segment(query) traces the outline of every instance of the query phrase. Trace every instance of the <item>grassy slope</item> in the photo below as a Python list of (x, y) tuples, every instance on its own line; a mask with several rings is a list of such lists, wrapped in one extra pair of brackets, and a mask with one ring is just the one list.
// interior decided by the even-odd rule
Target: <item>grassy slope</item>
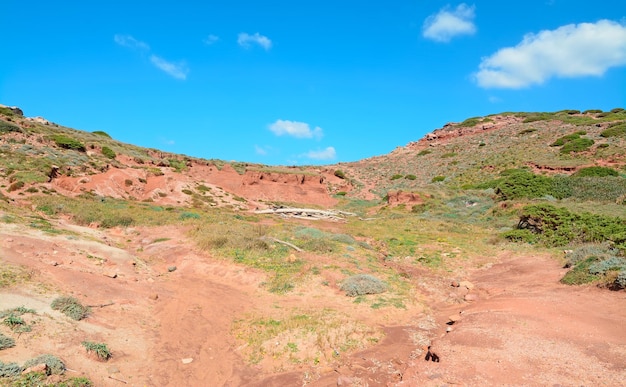
[[(565, 113), (521, 116), (530, 122), (519, 122), (496, 130), (439, 141), (435, 147), (425, 144), (405, 148), (386, 156), (338, 166), (357, 187), (368, 187), (381, 198), (391, 189), (419, 190), (431, 196), (424, 204), (414, 208), (380, 206), (380, 200), (366, 201), (349, 196), (341, 200), (340, 208), (355, 212), (367, 221), (354, 216), (342, 224), (328, 223), (306, 224), (265, 215), (250, 215), (226, 209), (163, 208), (146, 203), (118, 200), (102, 200), (88, 196), (72, 199), (45, 192), (27, 199), (33, 206), (16, 206), (8, 200), (0, 200), (0, 222), (16, 223), (54, 233), (67, 233), (53, 226), (57, 217), (68, 215), (81, 224), (96, 222), (110, 226), (176, 224), (191, 230), (189, 236), (199, 248), (234, 264), (254, 267), (268, 273), (262, 288), (270, 293), (303, 297), (314, 289), (329, 287), (337, 291), (329, 297), (342, 297), (338, 302), (351, 303), (363, 313), (368, 310), (383, 310), (409, 314), (418, 307), (428, 308), (421, 290), (425, 278), (462, 278), (471, 269), (494, 260), (500, 250), (510, 250), (524, 253), (542, 247), (513, 244), (499, 236), (502, 231), (512, 230), (517, 223), (519, 209), (527, 204), (544, 202), (549, 199), (521, 199), (498, 203), (493, 191), (460, 189), (463, 185), (480, 183), (498, 176), (505, 169), (525, 167), (531, 164), (555, 169), (592, 165), (599, 160), (614, 160), (623, 180), (626, 143), (623, 137), (602, 137), (598, 123), (626, 120), (626, 113), (618, 112), (600, 117), (597, 113), (580, 116)], [(332, 361), (335, 348), (347, 351), (374, 343), (380, 339), (375, 312), (366, 327), (356, 319), (333, 308), (329, 300), (329, 308), (319, 311), (285, 308), (267, 315), (243, 316), (233, 327), (234, 334), (248, 344), (248, 361), (259, 363), (270, 357), (282, 362), (284, 370), (299, 364), (315, 364)], [(172, 155), (121, 143), (102, 135), (28, 122), (22, 118), (0, 111), (0, 119), (19, 124), (23, 132), (0, 133), (0, 171), (6, 182), (0, 189), (6, 192), (17, 180), (25, 183), (42, 182), (52, 164), (73, 166), (85, 173), (95, 172), (111, 161), (99, 151), (104, 144), (118, 154), (145, 161), (184, 160), (184, 156)], [(369, 273), (387, 284), (387, 292), (346, 299), (338, 291), (342, 281), (353, 274)], [(565, 155), (550, 145), (559, 138), (579, 130), (596, 142), (588, 152)], [(575, 200), (564, 200), (556, 203), (574, 211), (591, 210), (600, 213), (626, 216), (623, 204)], [(267, 353), (264, 346), (279, 336), (294, 341), (303, 332), (314, 332), (317, 336), (308, 343), (291, 341), (277, 352)], [(49, 136), (61, 133), (82, 143), (91, 154), (58, 148)], [(19, 267), (7, 269), (7, 282), (23, 281)], [(287, 241), (305, 251), (301, 254), (266, 237)], [(414, 175), (415, 179), (390, 179), (394, 175)], [(338, 330), (340, 326), (349, 327), (352, 336)], [(431, 183), (435, 176), (445, 176), (443, 182)], [(307, 352), (300, 350), (304, 344), (312, 348)], [(124, 209), (124, 219), (119, 218), (120, 209)]]

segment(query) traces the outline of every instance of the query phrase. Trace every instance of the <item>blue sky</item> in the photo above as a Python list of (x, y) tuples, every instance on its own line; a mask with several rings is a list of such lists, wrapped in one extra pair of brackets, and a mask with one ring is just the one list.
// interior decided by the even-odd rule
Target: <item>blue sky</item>
[(103, 130), (122, 142), (198, 157), (281, 165), (328, 164), (382, 155), (419, 138), (448, 122), (507, 111), (553, 111), (565, 109), (609, 109), (626, 106), (626, 1), (547, 0), (454, 2), (433, 0), (391, 1), (316, 0), (288, 1), (119, 1), (115, 0), (61, 1), (2, 0), (0, 30), (3, 40), (0, 64), (0, 104), (21, 107), (27, 116), (41, 116), (59, 124), (87, 131)]

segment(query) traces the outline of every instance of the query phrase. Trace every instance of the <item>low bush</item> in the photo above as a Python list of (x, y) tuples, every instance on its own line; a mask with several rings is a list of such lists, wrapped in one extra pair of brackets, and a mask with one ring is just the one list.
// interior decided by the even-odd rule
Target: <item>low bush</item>
[(79, 141), (63, 135), (58, 135), (51, 136), (53, 140), (57, 146), (65, 149), (76, 150), (81, 152), (85, 152), (86, 150), (85, 146)]
[(106, 146), (103, 146), (102, 149), (102, 154), (106, 157), (110, 159), (115, 159), (116, 157), (116, 153), (110, 148)]
[(548, 247), (564, 246), (572, 242), (581, 243), (591, 243), (608, 242), (613, 247), (619, 250), (622, 254), (626, 252), (626, 218), (614, 217), (588, 213), (574, 213), (564, 208), (556, 207), (550, 204), (538, 204), (536, 205), (529, 205), (523, 208), (517, 227), (518, 230), (526, 230), (530, 232), (514, 234), (509, 232), (504, 235), (508, 240), (523, 240), (524, 235), (528, 236), (534, 234), (529, 242), (539, 241)]
[(442, 182), (447, 178), (444, 176), (436, 176), (434, 177), (433, 177), (431, 181), (433, 183)]
[(15, 346), (15, 340), (12, 338), (0, 333), (0, 350), (1, 350), (13, 347)]
[(5, 363), (1, 361), (0, 362), (0, 377), (8, 378), (18, 376), (20, 375), (23, 369), (16, 363)]
[(401, 174), (395, 174), (389, 179), (391, 180), (395, 180), (403, 178), (403, 175)]
[(347, 296), (354, 297), (361, 295), (372, 294), (377, 294), (385, 292), (387, 289), (387, 285), (379, 279), (371, 275), (365, 274), (360, 274), (351, 276), (344, 280), (341, 286), (341, 290), (345, 292)]
[(77, 299), (73, 297), (63, 296), (64, 297), (59, 297), (53, 300), (51, 304), (51, 309), (59, 311), (71, 318), (75, 320), (79, 320), (83, 319), (88, 316), (90, 312), (90, 308), (82, 305)]
[(110, 359), (112, 355), (106, 344), (102, 343), (98, 343), (87, 341), (83, 341), (82, 344), (85, 348), (88, 353), (94, 353), (100, 361), (106, 361)]
[(2, 134), (12, 132), (22, 132), (22, 129), (19, 127), (3, 120), (0, 120), (0, 134)]
[(560, 152), (564, 154), (568, 154), (574, 152), (581, 152), (586, 150), (590, 148), (594, 144), (593, 140), (585, 138), (579, 138), (568, 142), (561, 148)]
[(428, 149), (424, 149), (426, 150), (420, 150), (422, 151), (418, 152), (417, 156), (422, 156), (432, 153), (432, 151)]
[(410, 180), (416, 180), (417, 177), (416, 176), (412, 174), (409, 174), (405, 176), (405, 179)]
[(338, 177), (339, 178), (344, 179), (346, 178), (345, 173), (341, 170), (335, 170), (334, 172), (334, 176)]
[(605, 137), (622, 137), (626, 136), (626, 122), (619, 122), (621, 123), (617, 123), (609, 125), (605, 130), (600, 133), (600, 136)]
[(619, 175), (617, 171), (611, 168), (598, 166), (590, 167), (583, 168), (579, 170), (571, 176), (574, 177), (598, 177), (617, 176)]
[(31, 359), (24, 363), (23, 367), (24, 369), (41, 364), (46, 364), (48, 374), (52, 374), (59, 375), (64, 373), (66, 369), (65, 365), (62, 360), (55, 356), (50, 354), (44, 354), (32, 359)]
[(110, 138), (112, 137), (107, 133), (103, 131), (93, 131), (92, 133), (103, 137)]

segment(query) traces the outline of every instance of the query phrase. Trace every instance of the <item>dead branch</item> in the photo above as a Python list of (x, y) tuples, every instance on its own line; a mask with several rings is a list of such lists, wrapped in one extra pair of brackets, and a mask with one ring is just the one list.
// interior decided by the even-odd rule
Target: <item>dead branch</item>
[(304, 251), (300, 248), (288, 242), (280, 240), (276, 238), (272, 237), (262, 237), (261, 240), (265, 241), (269, 240), (277, 243), (282, 244), (291, 248), (299, 252), (300, 252)]
[(108, 377), (111, 379), (121, 382), (125, 384), (129, 383), (128, 382), (114, 377), (110, 375)]
[(114, 305), (115, 303), (113, 302), (109, 302), (111, 303), (103, 304), (91, 305), (87, 305), (88, 307), (95, 308), (102, 308), (108, 306)]

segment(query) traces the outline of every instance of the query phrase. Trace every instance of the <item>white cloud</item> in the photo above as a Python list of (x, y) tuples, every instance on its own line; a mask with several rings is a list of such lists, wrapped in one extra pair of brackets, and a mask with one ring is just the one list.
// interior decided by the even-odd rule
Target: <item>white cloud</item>
[(320, 127), (316, 127), (312, 130), (307, 123), (278, 119), (277, 121), (269, 125), (269, 129), (277, 136), (287, 135), (298, 138), (313, 138), (320, 139), (323, 135), (323, 131)]
[(327, 147), (326, 149), (322, 150), (314, 151), (310, 151), (305, 154), (305, 157), (312, 159), (319, 160), (331, 160), (336, 158), (336, 152), (334, 147)]
[(185, 80), (189, 71), (187, 67), (184, 62), (177, 63), (173, 63), (155, 55), (151, 55), (150, 60), (156, 67), (165, 72), (173, 77), (178, 79)]
[(264, 148), (260, 146), (256, 145), (255, 146), (255, 153), (259, 155), (263, 156), (267, 155), (268, 151)]
[(272, 45), (272, 41), (267, 37), (256, 33), (252, 35), (245, 33), (239, 33), (238, 36), (237, 43), (241, 46), (245, 48), (249, 48), (253, 44), (258, 44), (266, 50), (270, 49)]
[(436, 14), (429, 16), (425, 21), (423, 25), (423, 37), (439, 42), (448, 42), (454, 37), (461, 35), (473, 35), (476, 31), (476, 27), (474, 23), (475, 13), (475, 6), (468, 6), (464, 2), (451, 11), (449, 6), (442, 9)]
[(140, 41), (136, 39), (130, 35), (126, 35), (116, 34), (114, 36), (114, 40), (118, 45), (142, 51), (149, 51), (150, 49), (149, 45), (144, 42)]
[(203, 41), (206, 45), (211, 45), (219, 41), (219, 37), (215, 35), (211, 34), (207, 36)]
[(601, 76), (611, 67), (626, 65), (626, 26), (610, 20), (601, 20), (595, 23), (586, 23), (565, 25), (554, 30), (545, 30), (535, 34), (527, 34), (517, 46), (500, 49), (494, 54), (481, 60), (478, 72), (473, 75), (480, 88), (507, 88), (516, 89), (543, 83), (553, 77), (571, 78), (589, 76)]

